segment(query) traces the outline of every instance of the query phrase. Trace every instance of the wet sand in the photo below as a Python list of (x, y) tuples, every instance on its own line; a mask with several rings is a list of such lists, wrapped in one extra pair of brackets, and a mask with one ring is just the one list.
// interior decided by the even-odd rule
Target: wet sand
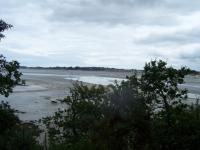
[(21, 111), (18, 114), (21, 120), (26, 121), (31, 121), (40, 119), (43, 117), (51, 115), (59, 108), (62, 109), (68, 106), (60, 104), (59, 100), (64, 98), (68, 94), (70, 89), (76, 81), (70, 79), (66, 79), (67, 77), (72, 76), (83, 76), (88, 77), (92, 76), (94, 79), (94, 76), (116, 78), (125, 78), (126, 74), (125, 73), (117, 72), (90, 71), (72, 71), (56, 70), (26, 69), (21, 70), (24, 74), (22, 78), (26, 80), (26, 86), (19, 86), (15, 87), (13, 93), (7, 98), (0, 96), (0, 100), (8, 101), (12, 108)]
[[(14, 88), (14, 92), (7, 98), (0, 96), (0, 100), (5, 100), (9, 102), (12, 108), (21, 111), (18, 114), (21, 120), (26, 121), (31, 121), (40, 119), (43, 117), (52, 115), (58, 108), (62, 109), (68, 107), (60, 103), (59, 100), (64, 98), (69, 94), (69, 90), (73, 85), (75, 79), (81, 80), (86, 82), (95, 83), (101, 83), (105, 85), (114, 81), (114, 79), (123, 80), (128, 74), (129, 76), (134, 73), (120, 72), (96, 71), (71, 71), (59, 70), (37, 69), (24, 69), (20, 71), (24, 74), (22, 78), (26, 80), (26, 86), (18, 86)], [(181, 87), (188, 88), (189, 92), (189, 101), (193, 101), (195, 99), (200, 97), (200, 76), (186, 76), (186, 84)], [(90, 85), (89, 83), (84, 84)]]

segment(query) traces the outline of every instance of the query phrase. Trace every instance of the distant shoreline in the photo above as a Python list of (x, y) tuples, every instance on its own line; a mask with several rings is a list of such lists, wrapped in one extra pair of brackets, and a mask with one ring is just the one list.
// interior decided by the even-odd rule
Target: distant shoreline
[[(40, 69), (55, 70), (66, 70), (71, 71), (69, 70), (74, 71), (103, 71), (118, 72), (133, 72), (142, 73), (143, 71), (144, 70), (134, 69), (121, 69), (115, 68), (99, 67), (77, 67), (79, 66), (73, 67), (42, 67), (38, 66), (36, 67), (20, 66), (20, 69)], [(190, 76), (191, 75), (200, 75), (200, 72), (195, 70), (191, 70)]]
[(98, 67), (38, 67), (40, 66), (36, 67), (33, 67), (21, 66), (20, 69), (43, 69), (58, 70), (73, 70), (88, 71), (105, 71), (120, 72), (132, 72), (139, 71), (139, 72), (143, 70), (129, 69), (120, 69), (114, 68)]

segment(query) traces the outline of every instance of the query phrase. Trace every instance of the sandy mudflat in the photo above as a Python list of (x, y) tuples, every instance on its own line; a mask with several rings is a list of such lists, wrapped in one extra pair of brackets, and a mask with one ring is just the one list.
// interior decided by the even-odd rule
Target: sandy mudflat
[[(59, 103), (59, 100), (63, 98), (68, 94), (69, 88), (73, 86), (74, 81), (69, 78), (70, 77), (84, 76), (87, 81), (91, 76), (95, 80), (94, 76), (99, 76), (105, 83), (105, 78), (108, 77), (108, 79), (117, 78), (125, 78), (126, 74), (118, 72), (88, 71), (74, 71), (52, 70), (48, 70), (26, 69), (22, 69), (23, 77), (26, 81), (26, 86), (18, 86), (14, 88), (14, 92), (7, 98), (1, 96), (0, 99), (3, 100), (9, 101), (10, 105), (14, 108), (22, 112), (18, 114), (20, 118), (25, 121), (37, 120), (43, 117), (51, 115), (59, 108), (63, 109), (65, 107)], [(58, 103), (52, 103), (52, 101), (57, 101)]]
[[(130, 75), (134, 73), (100, 71), (67, 71), (63, 70), (33, 69), (23, 69), (23, 77), (26, 81), (27, 86), (18, 86), (14, 88), (14, 92), (7, 98), (0, 96), (0, 100), (4, 100), (9, 101), (10, 105), (14, 108), (22, 112), (18, 114), (21, 120), (28, 121), (37, 120), (43, 117), (51, 115), (59, 108), (62, 109), (68, 106), (60, 105), (59, 100), (65, 97), (69, 92), (69, 88), (73, 86), (74, 80), (79, 80), (83, 81), (90, 82), (85, 84), (93, 83), (98, 84), (105, 84), (112, 83), (115, 79), (120, 80), (125, 79), (126, 75)], [(198, 76), (192, 77), (194, 76), (188, 76), (186, 79), (186, 84), (181, 87), (188, 88), (189, 92), (189, 97), (191, 101), (192, 101), (200, 96), (200, 77)]]

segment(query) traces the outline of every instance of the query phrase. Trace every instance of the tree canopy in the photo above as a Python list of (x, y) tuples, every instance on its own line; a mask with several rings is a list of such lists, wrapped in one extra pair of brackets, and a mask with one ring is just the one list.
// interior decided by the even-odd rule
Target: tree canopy
[[(18, 84), (20, 82), (20, 78), (22, 74), (19, 70), (18, 70), (20, 66), (18, 62), (16, 61), (12, 61), (10, 62), (6, 61), (5, 57), (1, 54), (0, 55), (0, 95), (2, 95), (8, 97), (9, 93), (11, 93), (14, 86)], [(2, 20), (0, 20), (0, 41), (1, 39), (1, 38), (5, 37), (3, 33), (2, 33), (3, 31), (12, 27), (12, 25), (6, 23)]]
[[(16, 114), (17, 111), (11, 108), (8, 102), (2, 102), (4, 101), (0, 102), (0, 149), (3, 150), (38, 150), (42, 147), (38, 145), (36, 139), (39, 135), (39, 132), (37, 126), (32, 124), (24, 124), (19, 118)], [(0, 95), (6, 96), (7, 98), (12, 91), (14, 86), (15, 86), (20, 82), (22, 73), (19, 70), (19, 63), (16, 61), (10, 61), (12, 62), (7, 61), (5, 57), (1, 54), (0, 55)], [(6, 23), (2, 20), (0, 20), (0, 41), (4, 36), (3, 31), (12, 27), (13, 26)]]
[(184, 77), (191, 71), (184, 67), (180, 69), (176, 69), (172, 67), (168, 67), (166, 62), (161, 60), (157, 61), (156, 60), (148, 63), (144, 66), (144, 71), (140, 77), (136, 74), (127, 78), (127, 81), (124, 81), (120, 84), (110, 85), (106, 87), (93, 85), (89, 87), (82, 84), (75, 84), (73, 88), (70, 91), (70, 95), (63, 100), (63, 103), (67, 104), (65, 110), (59, 110), (54, 116), (45, 118), (44, 122), (47, 128), (49, 137), (49, 149), (56, 150), (66, 149), (73, 150), (86, 149), (97, 150), (188, 150), (199, 149), (200, 145), (199, 141), (200, 137), (200, 117), (199, 105), (187, 105), (183, 102), (187, 99), (187, 91), (183, 89), (180, 89), (178, 85), (184, 83)]

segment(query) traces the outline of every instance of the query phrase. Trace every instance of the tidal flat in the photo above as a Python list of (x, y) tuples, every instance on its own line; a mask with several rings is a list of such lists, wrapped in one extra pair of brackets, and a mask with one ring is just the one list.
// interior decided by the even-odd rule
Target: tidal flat
[[(119, 83), (127, 77), (125, 76), (132, 76), (133, 72), (97, 71), (90, 71), (68, 70), (43, 69), (20, 69), (23, 74), (22, 79), (26, 80), (26, 86), (16, 86), (13, 91), (8, 98), (0, 96), (0, 100), (8, 101), (11, 107), (19, 111), (18, 115), (21, 120), (26, 121), (32, 121), (40, 119), (47, 116), (53, 115), (53, 113), (59, 109), (63, 109), (68, 107), (65, 105), (60, 103), (60, 100), (67, 96), (71, 87), (73, 87), (74, 82), (78, 82), (82, 81), (85, 84), (100, 84), (105, 85), (112, 84), (116, 79)], [(189, 97), (188, 101), (193, 102), (195, 99), (200, 97), (200, 76), (187, 76), (185, 79), (186, 83), (180, 87), (187, 88), (189, 92)]]
[[(63, 109), (67, 107), (67, 106), (60, 103), (60, 100), (67, 96), (71, 87), (72, 87), (75, 82), (83, 81), (83, 83), (88, 85), (92, 83), (97, 84), (101, 84), (106, 85), (112, 83), (115, 79), (120, 81), (126, 77), (127, 73), (119, 72), (97, 71), (79, 71), (75, 70), (71, 71), (70, 70), (40, 69), (20, 69), (23, 74), (22, 78), (26, 81), (26, 86), (16, 86), (11, 94), (6, 98), (0, 95), (0, 100), (8, 101), (11, 107), (19, 111), (18, 115), (21, 120), (26, 121), (32, 121), (40, 119), (43, 117), (52, 115), (56, 111), (59, 109)], [(132, 75), (129, 72), (128, 75)]]

